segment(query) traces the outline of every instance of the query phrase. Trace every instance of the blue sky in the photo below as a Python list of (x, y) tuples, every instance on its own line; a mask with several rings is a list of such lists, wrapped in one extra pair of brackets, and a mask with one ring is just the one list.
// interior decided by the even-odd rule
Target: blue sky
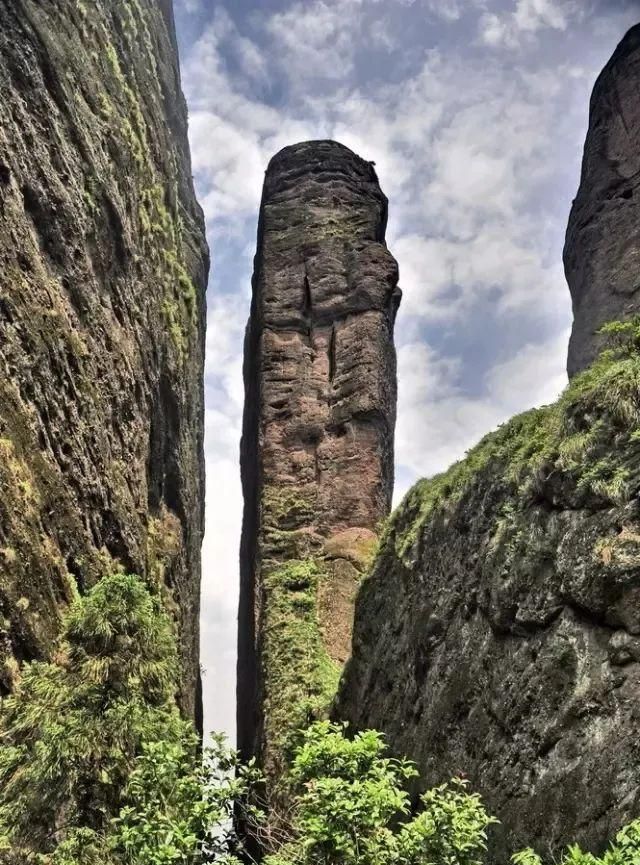
[(390, 200), (389, 247), (398, 260), (404, 297), (396, 330), (399, 362), (399, 408), (396, 444), (396, 500), (421, 476), (433, 474), (457, 459), (486, 432), (518, 411), (552, 400), (563, 386), (571, 303), (562, 272), (561, 254), (570, 203), (577, 189), (590, 92), (596, 76), (626, 30), (640, 19), (637, 2), (604, 0), (290, 0), (175, 0), (197, 192), (205, 210), (213, 260), (209, 299), (206, 382), (207, 532), (203, 553), (202, 653), (206, 726), (233, 734), (238, 550), (242, 508), (238, 461), (243, 395), (241, 372), (243, 331), (247, 317), (261, 183), (268, 159), (283, 146), (309, 138), (335, 138), (376, 163), (381, 184)]

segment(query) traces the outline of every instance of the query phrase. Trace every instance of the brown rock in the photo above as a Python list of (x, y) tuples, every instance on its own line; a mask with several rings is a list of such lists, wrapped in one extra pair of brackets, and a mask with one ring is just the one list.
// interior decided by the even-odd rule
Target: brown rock
[(238, 683), (238, 743), (245, 756), (257, 755), (271, 776), (277, 776), (292, 733), (327, 707), (350, 643), (354, 595), (379, 522), (389, 511), (393, 479), (393, 437), (396, 396), (393, 326), (399, 300), (397, 267), (384, 242), (388, 206), (372, 166), (336, 142), (320, 141), (288, 147), (272, 159), (265, 177), (253, 286), (253, 301), (245, 352), (246, 403), (242, 455), (245, 514), (242, 543)]

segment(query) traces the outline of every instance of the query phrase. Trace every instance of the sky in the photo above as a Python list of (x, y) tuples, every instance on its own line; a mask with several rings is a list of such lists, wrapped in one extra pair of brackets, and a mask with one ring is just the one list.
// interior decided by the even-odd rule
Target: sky
[(380, 183), (390, 201), (387, 244), (399, 263), (403, 300), (397, 323), (399, 398), (396, 440), (396, 503), (417, 479), (445, 469), (487, 432), (517, 412), (552, 401), (563, 387), (571, 307), (562, 267), (562, 250), (569, 209), (578, 186), (590, 94), (595, 78), (628, 28), (640, 20), (639, 0), (203, 0), (175, 0), (196, 190), (205, 212), (213, 262), (208, 298), (206, 401), (207, 522), (203, 554), (202, 658), (206, 729), (234, 735), (236, 627), (242, 499), (239, 470), (239, 445), (243, 403), (242, 342), (248, 311), (261, 185), (268, 160), (282, 147), (305, 139), (334, 138), (375, 163)]

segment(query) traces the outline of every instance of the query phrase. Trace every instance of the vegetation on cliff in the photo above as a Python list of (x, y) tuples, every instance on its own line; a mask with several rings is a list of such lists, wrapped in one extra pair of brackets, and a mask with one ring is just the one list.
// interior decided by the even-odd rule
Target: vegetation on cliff
[[(150, 580), (157, 576), (176, 592), (181, 706), (192, 718), (198, 715), (198, 676), (200, 553), (203, 528), (203, 410), (204, 300), (208, 262), (203, 215), (195, 199), (188, 148), (186, 104), (181, 93), (172, 5), (168, 0), (59, 0), (53, 2), (1, 0), (0, 5), (0, 100), (3, 104), (0, 176), (0, 364), (0, 633), (0, 694), (11, 692), (20, 660), (50, 657), (75, 587), (93, 586), (118, 563)], [(152, 555), (158, 538), (170, 540), (160, 561)]]
[[(263, 779), (252, 763), (243, 767), (219, 739), (202, 756), (191, 724), (183, 720), (175, 704), (177, 657), (173, 627), (159, 596), (136, 577), (118, 574), (104, 578), (87, 596), (77, 599), (65, 621), (63, 635), (53, 662), (25, 664), (15, 693), (0, 703), (0, 860), (7, 865), (198, 865), (208, 862), (237, 863), (242, 847), (230, 828), (233, 810), (240, 808), (247, 825), (252, 825), (266, 852), (266, 865), (486, 865), (487, 830), (496, 820), (488, 815), (480, 797), (467, 791), (465, 781), (458, 779), (423, 794), (418, 807), (413, 809), (406, 783), (417, 774), (413, 763), (390, 757), (381, 735), (371, 729), (349, 737), (346, 726), (319, 721), (300, 733), (300, 743), (282, 780), (289, 808), (272, 834), (272, 817), (247, 804), (248, 796), (259, 790)], [(620, 833), (616, 844), (600, 859), (572, 847), (561, 865), (633, 865), (640, 862), (640, 821)], [(513, 856), (514, 865), (542, 865), (542, 861), (531, 849)]]
[(417, 773), (411, 762), (389, 758), (382, 736), (372, 729), (348, 738), (345, 726), (318, 721), (306, 731), (287, 777), (291, 798), (289, 837), (276, 853), (267, 857), (266, 865), (326, 865), (333, 862), (342, 865), (428, 865), (476, 865), (486, 847), (486, 829), (494, 820), (488, 816), (478, 796), (467, 793), (464, 782), (459, 780), (427, 792), (421, 798), (421, 809), (412, 816), (406, 782)]
[[(488, 814), (479, 796), (468, 791), (468, 782), (460, 778), (424, 792), (417, 807), (412, 807), (405, 783), (417, 774), (413, 762), (390, 757), (382, 735), (372, 729), (349, 737), (346, 725), (317, 722), (306, 730), (286, 778), (290, 793), (289, 830), (278, 838), (278, 850), (265, 858), (265, 865), (491, 865), (492, 859), (487, 850), (488, 829), (499, 821)], [(640, 861), (640, 819), (618, 833), (615, 843), (600, 857), (584, 851), (576, 844), (570, 847), (555, 865), (638, 865)], [(533, 850), (528, 849), (512, 855), (512, 865), (547, 865)]]
[(338, 685), (340, 669), (329, 657), (322, 640), (318, 619), (318, 594), (320, 581), (327, 578), (322, 558), (310, 558), (303, 560), (291, 560), (267, 572), (264, 578), (267, 613), (264, 636), (264, 656), (271, 673), (270, 686), (265, 694), (265, 721), (277, 750), (266, 769), (270, 770), (287, 765), (300, 738), (300, 731), (314, 720), (327, 712)]
[[(574, 377), (556, 403), (517, 416), (489, 434), (460, 461), (443, 473), (417, 483), (390, 520), (385, 537), (393, 534), (397, 552), (402, 555), (408, 552), (426, 523), (437, 510), (445, 511), (455, 505), (483, 472), (490, 471), (496, 483), (501, 483), (513, 493), (514, 504), (505, 508), (505, 522), (512, 519), (516, 508), (523, 511), (553, 476), (564, 476), (573, 482), (576, 508), (588, 494), (613, 504), (624, 504), (628, 499), (640, 452), (640, 316), (625, 322), (610, 322), (600, 331), (609, 344), (590, 367)], [(406, 527), (398, 534), (394, 530), (399, 523)]]

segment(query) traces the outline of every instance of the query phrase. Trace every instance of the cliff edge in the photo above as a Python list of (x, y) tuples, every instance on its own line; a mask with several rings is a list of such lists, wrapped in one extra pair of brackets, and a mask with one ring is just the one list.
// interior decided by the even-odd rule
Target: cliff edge
[(596, 82), (590, 104), (589, 124), (584, 151), (580, 186), (571, 211), (564, 253), (565, 271), (573, 302), (574, 321), (568, 356), (568, 373), (572, 376), (593, 362), (603, 344), (596, 331), (607, 321), (628, 318), (637, 312), (640, 305), (638, 297), (640, 253), (640, 103), (638, 99), (640, 80), (640, 23), (627, 33)]
[(595, 86), (580, 192), (571, 214), (565, 259), (576, 315), (569, 354), (570, 385), (556, 404), (518, 416), (487, 437), (461, 461), (439, 476), (418, 483), (390, 520), (378, 556), (357, 598), (352, 655), (341, 683), (335, 713), (360, 728), (375, 727), (385, 733), (394, 752), (417, 760), (422, 788), (442, 783), (458, 772), (464, 773), (502, 823), (492, 829), (490, 855), (503, 864), (515, 850), (529, 845), (551, 859), (573, 841), (596, 853), (640, 810), (640, 413), (640, 304), (635, 263), (640, 255), (635, 189), (640, 157), (640, 27), (635, 27), (623, 41)]

